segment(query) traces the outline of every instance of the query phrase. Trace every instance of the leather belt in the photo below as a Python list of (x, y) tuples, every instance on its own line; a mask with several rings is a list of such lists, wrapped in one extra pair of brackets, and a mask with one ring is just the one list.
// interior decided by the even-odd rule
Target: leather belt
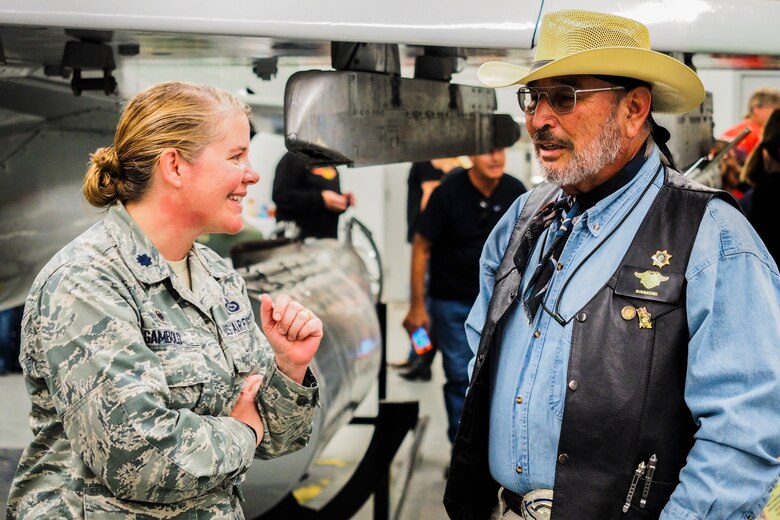
[(547, 489), (537, 489), (527, 492), (524, 497), (502, 488), (502, 500), (508, 509), (521, 518), (527, 520), (550, 520), (551, 516), (553, 497), (553, 490)]
[(523, 496), (519, 495), (504, 488), (502, 492), (502, 497), (506, 506), (513, 512), (522, 518), (523, 518)]

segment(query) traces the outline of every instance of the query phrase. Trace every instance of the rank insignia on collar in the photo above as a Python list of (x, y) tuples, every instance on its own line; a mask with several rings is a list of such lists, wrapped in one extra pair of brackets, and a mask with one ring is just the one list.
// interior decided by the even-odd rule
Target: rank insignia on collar
[(152, 260), (146, 253), (137, 256), (137, 262), (141, 265), (145, 267), (152, 265)]
[(657, 267), (662, 268), (665, 266), (670, 265), (670, 260), (672, 256), (666, 249), (662, 251), (656, 251), (654, 255), (650, 257), (653, 261), (653, 265)]
[(637, 272), (634, 273), (636, 277), (640, 279), (640, 282), (645, 288), (650, 289), (657, 287), (663, 282), (668, 281), (670, 277), (664, 276), (658, 271), (646, 271), (641, 273)]
[(645, 307), (641, 307), (636, 309), (639, 317), (639, 328), (652, 329), (653, 327), (652, 320), (651, 322), (652, 317)]

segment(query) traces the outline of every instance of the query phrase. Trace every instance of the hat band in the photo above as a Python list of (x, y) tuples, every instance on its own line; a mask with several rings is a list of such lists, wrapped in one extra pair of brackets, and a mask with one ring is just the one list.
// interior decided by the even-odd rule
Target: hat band
[(540, 61), (537, 61), (532, 63), (530, 69), (530, 71), (534, 71), (550, 63), (555, 60), (544, 60)]

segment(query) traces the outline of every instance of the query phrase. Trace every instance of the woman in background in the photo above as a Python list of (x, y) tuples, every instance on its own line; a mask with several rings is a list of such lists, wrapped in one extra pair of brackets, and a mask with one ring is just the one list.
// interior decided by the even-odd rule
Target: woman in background
[(745, 197), (746, 202), (744, 206), (747, 217), (766, 246), (776, 263), (780, 263), (780, 232), (778, 228), (777, 209), (777, 199), (780, 192), (780, 109), (775, 109), (766, 121), (761, 140), (753, 150), (746, 163), (743, 170), (743, 179), (752, 184), (752, 188)]

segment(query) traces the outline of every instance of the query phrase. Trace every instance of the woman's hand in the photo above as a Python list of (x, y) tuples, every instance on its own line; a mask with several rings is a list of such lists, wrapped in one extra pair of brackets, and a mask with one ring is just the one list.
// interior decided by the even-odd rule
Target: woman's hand
[(256, 434), (256, 446), (259, 446), (264, 434), (264, 427), (256, 403), (256, 396), (263, 379), (262, 375), (256, 374), (248, 376), (245, 381), (236, 403), (228, 416), (235, 418), (253, 428)]
[(321, 321), (303, 306), (286, 295), (279, 295), (274, 303), (268, 294), (263, 294), (261, 298), (261, 306), (260, 313), (263, 330), (276, 355), (277, 366), (283, 373), (298, 383), (302, 383), (310, 362), (318, 348), (323, 335), (323, 326)]

